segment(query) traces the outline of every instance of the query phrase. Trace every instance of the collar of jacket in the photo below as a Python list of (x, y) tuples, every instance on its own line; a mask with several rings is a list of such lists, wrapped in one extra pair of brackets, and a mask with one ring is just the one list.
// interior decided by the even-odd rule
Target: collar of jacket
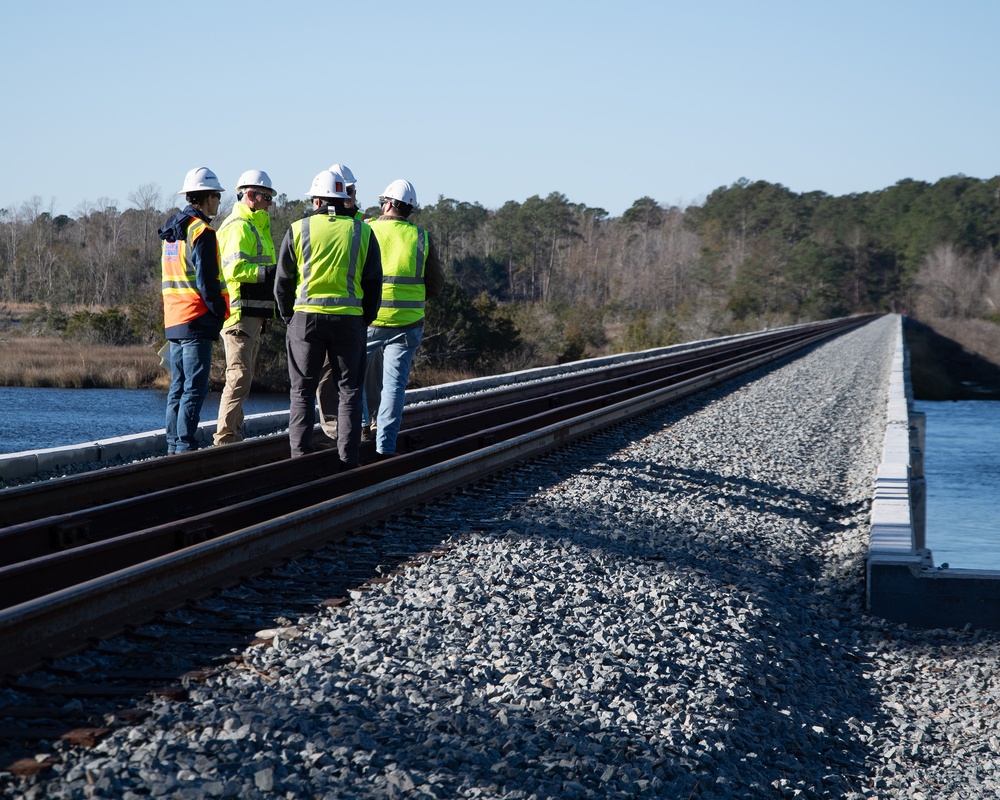
[(268, 212), (264, 209), (252, 210), (249, 206), (239, 200), (233, 207), (231, 214), (248, 220), (259, 230), (264, 231), (270, 229), (270, 217)]
[(198, 218), (207, 224), (211, 222), (209, 218), (197, 208), (188, 204), (183, 210), (177, 212), (168, 219), (163, 227), (158, 230), (158, 236), (165, 241), (172, 242), (184, 239), (190, 219)]
[(326, 215), (354, 219), (353, 213), (349, 213), (346, 211), (343, 213), (337, 211), (335, 206), (331, 203), (327, 203), (317, 209), (309, 207), (303, 217), (307, 217), (315, 215)]
[(181, 213), (189, 216), (198, 218), (207, 224), (211, 224), (211, 218), (206, 215), (203, 211), (194, 206), (189, 204), (183, 209)]

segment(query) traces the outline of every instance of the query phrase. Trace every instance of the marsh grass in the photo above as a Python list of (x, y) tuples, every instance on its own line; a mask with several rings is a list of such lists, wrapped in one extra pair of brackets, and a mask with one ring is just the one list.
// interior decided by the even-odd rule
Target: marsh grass
[(0, 385), (42, 388), (163, 388), (168, 382), (168, 372), (160, 366), (160, 359), (151, 346), (107, 346), (49, 338), (6, 335), (0, 335)]
[[(0, 386), (17, 386), (35, 388), (64, 388), (167, 389), (170, 381), (169, 371), (161, 366), (155, 347), (147, 345), (123, 346), (103, 345), (54, 337), (32, 336), (0, 329)], [(513, 362), (496, 365), (492, 371), (436, 366), (418, 359), (411, 374), (408, 388), (417, 388), (459, 381), (538, 365)], [(283, 330), (271, 332), (276, 342), (259, 359), (252, 391), (288, 392), (288, 373), (284, 353), (284, 334)], [(211, 391), (221, 391), (224, 381), (225, 355), (221, 341), (213, 347)]]

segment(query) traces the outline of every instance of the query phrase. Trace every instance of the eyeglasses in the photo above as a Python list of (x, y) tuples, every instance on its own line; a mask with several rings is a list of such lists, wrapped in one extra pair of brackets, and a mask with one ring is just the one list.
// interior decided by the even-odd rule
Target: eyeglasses
[(258, 201), (265, 202), (273, 202), (273, 195), (258, 191), (254, 191), (253, 193)]

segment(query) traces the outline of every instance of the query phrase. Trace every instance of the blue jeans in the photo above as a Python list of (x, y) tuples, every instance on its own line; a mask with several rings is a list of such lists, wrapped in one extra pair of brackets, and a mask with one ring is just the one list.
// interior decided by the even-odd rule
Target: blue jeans
[[(378, 405), (376, 428), (376, 451), (387, 455), (396, 453), (396, 441), (400, 428), (405, 398), (405, 393), (414, 356), (422, 341), (423, 331), (422, 327), (402, 329), (389, 327), (369, 327), (367, 331), (366, 355), (369, 360), (378, 352), (382, 352), (382, 387)], [(365, 407), (369, 403), (365, 397)]]
[(170, 340), (171, 382), (167, 395), (166, 416), (166, 434), (168, 454), (192, 451), (199, 448), (197, 433), (202, 405), (208, 392), (213, 340), (198, 338)]

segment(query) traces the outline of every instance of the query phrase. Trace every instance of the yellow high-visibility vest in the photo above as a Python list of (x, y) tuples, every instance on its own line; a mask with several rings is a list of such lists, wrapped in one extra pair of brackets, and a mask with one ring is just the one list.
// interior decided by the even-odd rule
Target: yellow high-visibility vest
[(371, 325), (381, 327), (400, 327), (416, 323), (425, 316), (426, 290), (424, 276), (429, 250), (428, 233), (407, 220), (389, 217), (382, 217), (370, 223), (379, 245), (383, 270), (382, 297), (379, 313)]
[(292, 224), (293, 246), (298, 272), (294, 310), (298, 312), (350, 315), (363, 315), (362, 300), (364, 294), (361, 284), (363, 266), (366, 260), (372, 230), (365, 222), (349, 217), (323, 213), (311, 215)]
[(270, 318), (274, 317), (275, 309), (273, 281), (266, 281), (266, 269), (276, 264), (275, 248), (270, 231), (270, 217), (266, 210), (251, 210), (245, 203), (237, 202), (232, 211), (220, 227), (217, 233), (222, 260), (221, 265), (229, 296), (230, 315), (225, 324), (225, 328), (236, 324), (243, 315)]

